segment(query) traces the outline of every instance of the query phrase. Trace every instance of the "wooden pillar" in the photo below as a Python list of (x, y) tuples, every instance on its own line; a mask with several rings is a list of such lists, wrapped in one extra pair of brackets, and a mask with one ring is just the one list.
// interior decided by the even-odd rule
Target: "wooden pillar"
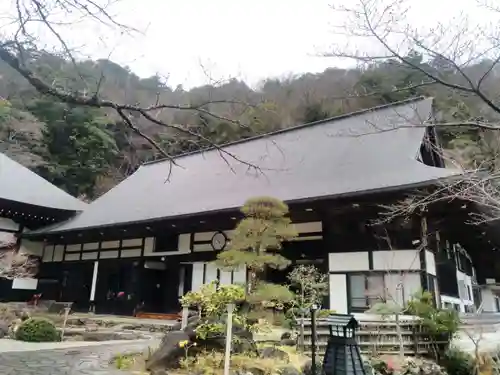
[(428, 225), (426, 212), (422, 211), (420, 214), (420, 227), (421, 241), (419, 254), (421, 274), (421, 286), (424, 291), (429, 291), (429, 286), (427, 270), (426, 257), (426, 252), (428, 249)]
[(90, 299), (89, 297), (90, 303), (90, 308), (92, 312), (95, 312), (95, 299), (96, 289), (98, 274), (99, 261), (95, 261), (94, 263), (93, 270), (92, 281), (90, 295)]

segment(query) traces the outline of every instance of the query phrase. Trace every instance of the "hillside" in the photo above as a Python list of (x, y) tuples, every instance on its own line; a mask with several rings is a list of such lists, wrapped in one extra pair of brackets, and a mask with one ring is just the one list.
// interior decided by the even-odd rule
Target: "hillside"
[[(438, 85), (419, 85), (426, 78), (392, 60), (359, 69), (330, 69), (318, 74), (308, 74), (282, 79), (269, 79), (262, 82), (258, 89), (251, 89), (243, 81), (233, 80), (215, 86), (207, 85), (186, 91), (181, 87), (172, 88), (158, 77), (140, 78), (128, 69), (107, 60), (79, 62), (77, 67), (51, 54), (40, 54), (31, 60), (32, 70), (56, 87), (92, 94), (99, 87), (100, 96), (120, 103), (150, 105), (159, 102), (174, 105), (191, 105), (208, 102), (217, 102), (206, 107), (214, 116), (200, 112), (174, 109), (163, 109), (156, 114), (163, 122), (180, 126), (208, 139), (201, 141), (172, 129), (158, 126), (141, 118), (137, 118), (138, 125), (143, 132), (153, 138), (172, 155), (208, 146), (208, 141), (218, 144), (277, 129), (420, 95), (434, 96), (438, 121), (478, 118), (496, 121), (497, 116), (475, 97), (457, 93)], [(93, 200), (135, 170), (143, 162), (160, 156), (144, 138), (135, 134), (113, 113), (98, 109), (69, 106), (49, 97), (42, 97), (18, 74), (0, 61), (0, 97), (4, 98), (0, 103), (0, 150), (48, 179), (71, 194)], [(457, 131), (443, 127), (440, 132), (444, 143), (462, 163), (472, 167), (477, 160), (484, 160), (497, 149), (497, 134), (468, 129)], [(448, 74), (446, 67), (433, 62), (423, 62), (419, 56), (412, 56), (418, 63), (434, 69), (444, 75)], [(468, 68), (471, 76), (483, 73), (485, 64), (481, 63)], [(495, 88), (499, 79), (496, 73), (485, 85), (485, 90)], [(461, 77), (447, 77), (460, 82)], [(416, 88), (402, 90), (410, 85)]]

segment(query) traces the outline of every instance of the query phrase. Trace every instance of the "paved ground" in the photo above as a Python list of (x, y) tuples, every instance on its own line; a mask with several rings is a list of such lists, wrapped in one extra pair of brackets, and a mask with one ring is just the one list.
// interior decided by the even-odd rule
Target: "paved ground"
[(70, 347), (55, 349), (42, 349), (34, 350), (30, 348), (28, 350), (10, 351), (0, 352), (0, 375), (6, 375), (115, 375), (124, 374), (124, 372), (119, 371), (109, 364), (114, 355), (135, 352), (139, 352), (147, 350), (148, 346), (153, 346), (157, 344), (154, 340), (140, 340), (142, 341), (111, 343), (102, 343), (98, 345), (88, 345), (77, 347)]

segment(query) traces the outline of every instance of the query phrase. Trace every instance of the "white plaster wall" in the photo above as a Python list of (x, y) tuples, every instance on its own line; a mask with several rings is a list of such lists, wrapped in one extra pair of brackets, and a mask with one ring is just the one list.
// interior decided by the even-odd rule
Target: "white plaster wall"
[(15, 278), (17, 279), (13, 279), (12, 288), (13, 289), (34, 290), (38, 289), (37, 288), (38, 280), (33, 278)]
[[(141, 249), (124, 249), (126, 250), (121, 250), (121, 258), (138, 257), (142, 256), (141, 255)], [(85, 254), (84, 252), (83, 255)]]
[(204, 283), (207, 284), (209, 283), (217, 280), (217, 268), (215, 264), (211, 262), (210, 262), (206, 264), (205, 273), (205, 278)]
[(67, 245), (66, 246), (66, 252), (77, 252), (81, 251), (82, 245), (83, 244), (69, 244)]
[(41, 242), (35, 242), (29, 241), (23, 238), (21, 242), (21, 246), (20, 250), (24, 253), (37, 256), (42, 256), (43, 252), (43, 243)]
[(56, 245), (54, 248), (53, 261), (55, 262), (59, 262), (63, 260), (64, 252), (64, 246), (62, 245)]
[(494, 292), (489, 288), (485, 286), (484, 285), (481, 289), (481, 293), (483, 309), (484, 312), (498, 312), (495, 299), (498, 298)]
[(221, 269), (220, 274), (220, 284), (223, 285), (230, 285), (231, 283), (231, 272), (229, 271), (222, 271)]
[(295, 230), (299, 233), (321, 233), (322, 231), (322, 223), (323, 222), (319, 221), (318, 222), (314, 222), (298, 223), (294, 224)]
[(428, 273), (435, 276), (437, 275), (436, 269), (435, 258), (434, 254), (431, 252), (426, 250), (425, 253), (426, 265), (426, 269), (427, 273)]
[(118, 248), (120, 245), (120, 241), (103, 241), (105, 242), (101, 242), (101, 249), (109, 249)]
[(99, 246), (99, 242), (94, 242), (92, 243), (87, 243), (83, 244), (83, 250), (98, 250)]
[(381, 271), (390, 270), (420, 270), (420, 265), (419, 250), (395, 250), (393, 251), (373, 251), (373, 269)]
[[(457, 270), (457, 282), (461, 280), (463, 280), (466, 288), (463, 292), (463, 295), (460, 295), (460, 297), (463, 301), (464, 306), (465, 305), (473, 305), (474, 301), (473, 302), (472, 284), (472, 280), (471, 276), (469, 276), (462, 272)], [(469, 290), (471, 295), (470, 296), (470, 300), (469, 297), (467, 289), (468, 290)], [(460, 292), (460, 287), (459, 289), (459, 294)]]
[(76, 261), (80, 259), (80, 254), (78, 253), (66, 253), (65, 256), (64, 260), (67, 261)]
[(420, 274), (416, 273), (392, 273), (384, 275), (386, 290), (388, 297), (393, 301), (400, 305), (407, 303), (412, 298), (414, 294), (421, 290), (421, 283)]
[(186, 274), (186, 270), (184, 265), (181, 265), (179, 268), (179, 279), (178, 292), (178, 296), (181, 297), (184, 295), (185, 279)]
[(128, 239), (122, 240), (122, 247), (142, 247), (142, 238), (137, 238), (133, 239)]
[(445, 307), (445, 303), (450, 303), (454, 305), (459, 305), (460, 309), (460, 312), (465, 312), (465, 306), (463, 302), (460, 298), (445, 295), (441, 295), (441, 303), (443, 308)]
[[(213, 262), (207, 262), (206, 264), (203, 262), (193, 262), (192, 281), (192, 285), (191, 290), (196, 291), (200, 289), (203, 284), (207, 284), (217, 280), (217, 274), (218, 269)], [(225, 271), (219, 268), (220, 279), (220, 283), (224, 285), (231, 285), (231, 277), (233, 280), (233, 284), (246, 284), (246, 270), (244, 266), (239, 269), (234, 271)]]
[(90, 301), (94, 301), (95, 299), (96, 288), (98, 275), (99, 262), (95, 260), (93, 270), (93, 274), (91, 288), (89, 299)]
[(193, 291), (198, 291), (204, 283), (203, 277), (204, 273), (203, 268), (204, 270), (204, 263), (202, 262), (195, 262), (197, 263), (193, 263), (192, 278), (192, 282), (191, 289)]
[(246, 269), (245, 267), (241, 267), (237, 270), (232, 271), (233, 273), (233, 283), (236, 284), (246, 284)]
[[(113, 251), (109, 251), (101, 252), (100, 255), (100, 259), (114, 259), (119, 257), (119, 251), (117, 250), (111, 250)], [(66, 255), (67, 257), (67, 254)]]
[(346, 314), (347, 312), (348, 301), (347, 300), (347, 278), (345, 274), (329, 274), (329, 304), (330, 304), (329, 308), (334, 311), (341, 314)]
[(19, 230), (19, 224), (15, 223), (12, 219), (0, 217), (0, 230), (17, 231)]
[(98, 258), (98, 252), (86, 252), (82, 253), (82, 260), (93, 260)]
[(44, 247), (43, 262), (52, 262), (52, 260), (54, 252), (54, 246), (52, 245), (47, 245)]
[(344, 253), (329, 253), (329, 271), (334, 272), (364, 271), (369, 270), (368, 252), (348, 252)]

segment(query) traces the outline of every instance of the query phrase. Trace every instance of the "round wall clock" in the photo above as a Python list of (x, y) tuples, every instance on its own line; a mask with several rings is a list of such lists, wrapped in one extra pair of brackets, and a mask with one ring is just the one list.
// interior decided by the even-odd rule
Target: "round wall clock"
[(227, 237), (224, 232), (219, 231), (214, 234), (211, 241), (211, 244), (214, 250), (223, 250), (225, 247), (227, 243)]

